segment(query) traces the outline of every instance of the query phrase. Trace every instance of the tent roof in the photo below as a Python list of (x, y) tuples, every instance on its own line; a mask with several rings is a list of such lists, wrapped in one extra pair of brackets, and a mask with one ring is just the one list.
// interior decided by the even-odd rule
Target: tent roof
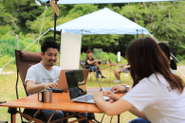
[[(73, 20), (60, 25), (56, 27), (56, 31), (60, 31), (64, 30), (67, 32), (75, 33), (80, 34), (149, 34), (147, 30), (139, 25), (126, 18), (119, 14), (107, 8), (105, 8), (100, 10), (99, 10), (89, 14), (85, 15)], [(54, 30), (54, 28), (49, 28), (52, 30)]]
[[(59, 0), (58, 3), (59, 4), (98, 4), (113, 3), (125, 3), (140, 2), (153, 2), (168, 1), (183, 1), (181, 0)], [(48, 0), (41, 0), (39, 1), (46, 2), (50, 0)]]

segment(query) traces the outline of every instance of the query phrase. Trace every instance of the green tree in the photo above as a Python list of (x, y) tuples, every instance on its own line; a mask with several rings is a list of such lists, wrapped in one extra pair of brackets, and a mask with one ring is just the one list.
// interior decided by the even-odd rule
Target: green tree
[(3, 3), (4, 2), (0, 1), (0, 12), (1, 10), (0, 19), (0, 25), (12, 24), (13, 23), (12, 18), (13, 20), (13, 16), (11, 14), (7, 13), (6, 8)]
[[(181, 55), (182, 57), (185, 52), (185, 41), (184, 24), (185, 16), (183, 15), (185, 11), (184, 7), (185, 1), (176, 1), (174, 2), (163, 2), (131, 3), (107, 4), (98, 4), (68, 5), (58, 5), (60, 10), (59, 15), (57, 18), (57, 25), (62, 24), (69, 21), (98, 10), (106, 7), (122, 15), (131, 20), (144, 27), (160, 41), (168, 43), (173, 53)], [(22, 32), (23, 37), (36, 39), (39, 35), (44, 14), (44, 6), (37, 6), (34, 0), (15, 0), (7, 1), (0, 1), (0, 8), (1, 12), (0, 19), (0, 34), (2, 38), (7, 32), (13, 36), (14, 36), (14, 33)], [(131, 41), (138, 37), (134, 35), (83, 35), (82, 47), (85, 51), (89, 48), (103, 48), (103, 50), (115, 53), (118, 51), (121, 51), (123, 56), (125, 54), (126, 48)], [(49, 5), (45, 17), (42, 33), (54, 26), (54, 12)], [(53, 39), (53, 31), (50, 31), (40, 39), (41, 44), (44, 39)], [(57, 42), (60, 43), (60, 32), (57, 32)], [(10, 31), (13, 30), (13, 33)]]
[(35, 2), (36, 1), (30, 0), (12, 0), (10, 1), (6, 0), (4, 4), (6, 7), (7, 12), (12, 14), (12, 16), (16, 18), (19, 21), (15, 22), (15, 25), (19, 27), (20, 30), (17, 31), (16, 33), (17, 33), (21, 32), (25, 34), (29, 32), (30, 31), (26, 28), (26, 24), (27, 20), (33, 21), (34, 20), (43, 12), (43, 7), (41, 6), (37, 6)]
[(185, 29), (184, 22), (181, 20), (184, 20), (185, 18), (183, 15), (184, 11), (184, 1), (178, 1), (174, 2), (160, 2), (140, 3), (136, 3), (126, 5), (128, 6), (123, 6), (120, 12), (120, 14), (121, 14), (139, 24), (144, 27), (148, 29), (150, 33), (154, 35), (159, 41), (163, 41), (169, 44), (170, 47), (173, 52), (178, 52), (179, 47), (184, 41), (184, 27)]

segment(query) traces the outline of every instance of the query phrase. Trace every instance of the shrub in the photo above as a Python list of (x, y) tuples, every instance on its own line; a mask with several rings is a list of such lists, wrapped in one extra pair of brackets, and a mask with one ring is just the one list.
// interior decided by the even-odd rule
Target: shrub
[(4, 35), (8, 32), (12, 30), (12, 27), (8, 25), (4, 26), (0, 26), (0, 35)]
[(180, 61), (184, 59), (183, 56), (177, 55), (176, 58)]
[[(2, 57), (0, 57), (0, 68), (1, 68), (7, 63), (14, 58), (12, 57), (8, 57), (10, 56), (6, 55)], [(15, 60), (14, 60), (10, 63), (15, 64)]]
[(80, 56), (80, 59), (81, 61), (86, 59), (86, 53), (82, 52)]
[(100, 60), (105, 60), (109, 59), (109, 54), (107, 52), (103, 52), (102, 59)]

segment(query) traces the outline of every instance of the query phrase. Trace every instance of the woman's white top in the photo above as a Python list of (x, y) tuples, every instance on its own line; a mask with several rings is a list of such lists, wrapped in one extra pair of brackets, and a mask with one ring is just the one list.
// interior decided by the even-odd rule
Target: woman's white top
[(177, 89), (173, 90), (170, 89), (169, 86), (168, 82), (166, 80), (161, 74), (157, 73), (158, 74), (153, 74), (149, 77), (148, 78), (144, 78), (131, 90), (124, 96), (122, 98), (130, 103), (136, 108), (140, 111), (144, 111), (146, 115), (150, 122), (155, 123), (185, 123), (185, 89), (181, 95)]

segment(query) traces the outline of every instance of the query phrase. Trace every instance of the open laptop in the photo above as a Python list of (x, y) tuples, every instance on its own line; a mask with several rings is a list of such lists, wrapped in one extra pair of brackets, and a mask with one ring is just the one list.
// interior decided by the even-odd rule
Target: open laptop
[[(91, 94), (87, 94), (86, 85), (86, 83), (84, 79), (83, 73), (81, 69), (78, 70), (66, 71), (65, 72), (66, 78), (68, 86), (69, 93), (70, 97), (70, 100), (77, 102), (93, 103), (95, 103), (93, 97), (93, 95)], [(110, 98), (108, 97), (104, 97), (105, 100), (109, 100)]]
[[(57, 87), (57, 89), (63, 89), (64, 91), (69, 89), (68, 88), (68, 87), (66, 79), (65, 71), (72, 71), (69, 69), (67, 70), (61, 70), (58, 82)], [(88, 75), (89, 71), (89, 69), (82, 69), (82, 71), (84, 78), (85, 83), (87, 80)]]
[[(72, 71), (69, 69), (67, 70), (61, 70), (58, 82), (57, 87), (58, 88), (50, 88), (48, 89), (53, 91), (51, 92), (57, 93), (61, 93), (65, 91), (65, 93), (67, 89), (68, 91), (68, 87), (65, 74), (65, 71)], [(88, 75), (89, 71), (89, 69), (84, 69), (82, 70), (83, 74), (85, 83), (87, 80)]]

